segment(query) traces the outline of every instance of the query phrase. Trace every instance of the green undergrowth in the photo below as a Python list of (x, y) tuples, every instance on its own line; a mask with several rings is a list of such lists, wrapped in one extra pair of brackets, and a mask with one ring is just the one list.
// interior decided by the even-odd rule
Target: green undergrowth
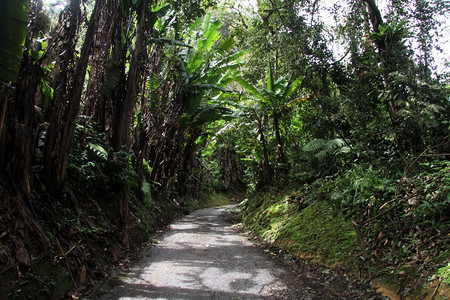
[(318, 202), (304, 208), (287, 196), (268, 193), (247, 199), (240, 205), (244, 222), (248, 228), (258, 235), (295, 255), (302, 257), (312, 257), (316, 260), (327, 265), (344, 265), (354, 271), (357, 267), (357, 263), (354, 254), (357, 241), (355, 232), (350, 221), (345, 220), (343, 216), (336, 212), (324, 202)]
[[(276, 246), (299, 258), (306, 258), (330, 267), (338, 267), (365, 280), (371, 280), (373, 285), (397, 299), (404, 297), (411, 299), (425, 299), (437, 291), (437, 295), (443, 295), (449, 291), (450, 258), (448, 248), (448, 222), (442, 217), (443, 221), (431, 224), (415, 223), (406, 210), (395, 211), (396, 206), (389, 210), (390, 214), (380, 215), (380, 218), (361, 226), (354, 214), (345, 214), (327, 196), (320, 200), (312, 201), (312, 194), (307, 197), (304, 190), (285, 190), (281, 191), (273, 189), (255, 194), (243, 201), (239, 206), (244, 224), (250, 231)], [(423, 180), (441, 189), (443, 186), (436, 175), (433, 182), (429, 179)], [(417, 188), (416, 193), (418, 198), (422, 196)], [(448, 299), (440, 296), (435, 299)], [(403, 227), (394, 227), (398, 223)], [(429, 198), (438, 193), (433, 192)], [(319, 190), (314, 196), (320, 195)], [(430, 207), (427, 213), (431, 213)]]
[[(0, 275), (5, 284), (0, 287), (1, 294), (7, 295), (7, 299), (27, 299), (27, 295), (32, 295), (32, 299), (56, 299), (68, 297), (77, 297), (82, 293), (91, 289), (94, 285), (108, 277), (113, 270), (125, 267), (138, 257), (141, 248), (151, 242), (153, 235), (182, 213), (181, 209), (171, 204), (161, 201), (154, 201), (151, 206), (137, 197), (130, 200), (130, 218), (127, 242), (123, 238), (123, 229), (120, 224), (118, 206), (111, 202), (95, 200), (87, 197), (84, 201), (75, 207), (73, 203), (75, 199), (63, 198), (53, 204), (49, 210), (52, 217), (46, 215), (45, 208), (42, 208), (42, 227), (50, 243), (50, 247), (44, 250), (30, 243), (22, 249), (33, 256), (31, 267), (18, 273), (12, 268)], [(40, 207), (35, 208), (40, 211)]]
[[(135, 155), (123, 150), (116, 152), (108, 148), (92, 123), (77, 125), (75, 146), (68, 159), (67, 179), (63, 190), (51, 196), (40, 180), (40, 167), (33, 170), (35, 182), (31, 207), (39, 222), (39, 227), (36, 231), (42, 232), (41, 240), (36, 237), (36, 233), (26, 229), (22, 223), (18, 225), (10, 221), (18, 218), (18, 211), (0, 204), (0, 228), (5, 228), (2, 237), (9, 237), (0, 240), (0, 278), (5, 284), (0, 285), (0, 300), (4, 294), (9, 299), (27, 299), (28, 295), (32, 295), (32, 299), (45, 299), (76, 298), (90, 290), (93, 286), (106, 278), (114, 270), (124, 268), (138, 258), (142, 248), (154, 242), (160, 231), (178, 217), (191, 211), (206, 207), (228, 205), (232, 197), (226, 194), (204, 193), (197, 197), (162, 189), (160, 184), (151, 180), (151, 169), (146, 162), (139, 163)], [(121, 196), (126, 194), (126, 219), (122, 214), (125, 210)]]
[(191, 212), (195, 210), (209, 207), (222, 206), (233, 204), (233, 200), (235, 197), (227, 193), (202, 193), (199, 198), (189, 197), (186, 200), (187, 212)]
[(65, 192), (61, 198), (51, 203), (46, 201), (40, 205), (35, 206), (36, 211), (41, 217), (42, 228), (51, 245), (48, 249), (43, 249), (31, 241), (20, 250), (32, 255), (32, 265), (26, 269), (21, 267), (20, 274), (12, 267), (0, 277), (6, 283), (0, 286), (0, 294), (7, 295), (7, 299), (27, 299), (27, 295), (32, 295), (32, 299), (54, 299), (76, 297), (87, 292), (96, 284), (107, 278), (112, 271), (126, 267), (138, 258), (142, 248), (157, 240), (158, 232), (179, 216), (194, 210), (207, 207), (228, 205), (232, 196), (225, 194), (204, 194), (197, 199), (189, 198), (175, 202), (171, 202), (155, 197), (150, 201), (146, 200), (144, 193), (140, 193), (138, 188), (130, 188), (129, 195), (129, 218), (128, 239), (124, 242), (123, 235), (123, 227), (121, 226), (118, 201), (106, 194), (103, 198), (94, 198), (82, 190)]

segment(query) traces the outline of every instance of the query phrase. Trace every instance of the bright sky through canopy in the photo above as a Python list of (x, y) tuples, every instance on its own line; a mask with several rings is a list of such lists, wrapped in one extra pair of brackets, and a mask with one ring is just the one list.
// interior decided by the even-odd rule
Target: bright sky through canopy
[[(437, 68), (437, 73), (449, 72), (450, 48), (450, 22), (442, 16), (439, 20), (442, 24), (439, 33), (439, 46), (443, 52), (433, 49), (433, 55)], [(345, 6), (345, 2), (337, 0), (319, 0), (318, 5), (321, 6), (321, 16), (326, 26), (332, 27), (336, 25), (332, 11), (333, 6), (336, 4), (341, 4)], [(331, 45), (336, 56), (339, 59), (342, 54), (346, 52), (343, 48), (341, 41), (334, 41), (334, 45)], [(388, 4), (387, 0), (376, 0), (377, 4), (383, 16), (387, 15)], [(237, 1), (246, 6), (253, 8), (257, 11), (257, 4), (256, 0), (242, 0), (244, 1)], [(417, 47), (416, 42), (412, 40), (413, 48)]]

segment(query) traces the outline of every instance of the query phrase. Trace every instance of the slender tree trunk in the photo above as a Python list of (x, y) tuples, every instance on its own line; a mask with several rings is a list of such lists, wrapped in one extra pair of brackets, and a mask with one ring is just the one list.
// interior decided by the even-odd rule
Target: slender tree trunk
[(60, 166), (57, 159), (61, 151), (59, 147), (61, 136), (59, 131), (65, 122), (64, 114), (66, 103), (71, 96), (69, 91), (69, 87), (72, 83), (73, 79), (73, 73), (74, 57), (76, 42), (76, 38), (81, 17), (80, 0), (71, 0), (68, 8), (65, 13), (68, 19), (61, 26), (61, 28), (66, 28), (61, 39), (62, 48), (57, 49), (57, 53), (61, 53), (57, 58), (55, 66), (56, 74), (54, 84), (54, 105), (51, 117), (51, 122), (46, 135), (44, 150), (43, 164), (45, 172), (47, 188), (51, 191), (58, 189), (54, 185), (62, 182), (62, 175), (60, 172)]
[(266, 185), (270, 185), (272, 182), (273, 171), (271, 166), (270, 165), (269, 161), (267, 148), (264, 134), (261, 131), (260, 138), (262, 144), (263, 150), (264, 164), (263, 162), (264, 168), (264, 181)]
[[(55, 109), (52, 116), (52, 121), (49, 128), (45, 147), (44, 164), (47, 186), (51, 191), (56, 192), (61, 188), (65, 175), (67, 160), (73, 140), (77, 117), (79, 112), (80, 104), (89, 57), (99, 19), (100, 13), (105, 2), (104, 0), (97, 0), (87, 30), (81, 52), (80, 58), (78, 62), (71, 82), (68, 82), (67, 77), (60, 83), (65, 85), (72, 84), (65, 94), (63, 91), (67, 88), (62, 86), (57, 87), (62, 90), (55, 96)], [(69, 37), (73, 37), (77, 30), (79, 22), (80, 10), (80, 0), (72, 0), (71, 7), (73, 11)], [(73, 54), (74, 48), (74, 38), (70, 46), (68, 55)], [(70, 64), (60, 66), (68, 68)]]
[[(382, 69), (383, 79), (385, 85), (388, 92), (388, 110), (392, 126), (396, 128), (396, 111), (393, 92), (393, 88), (391, 83), (389, 80), (389, 65), (394, 62), (390, 62), (388, 58), (389, 44), (384, 39), (379, 39), (376, 43), (380, 56), (380, 61)], [(382, 17), (375, 0), (363, 0), (366, 2), (373, 31), (378, 33), (380, 32), (379, 27), (385, 24), (384, 23)]]
[(121, 115), (121, 106), (126, 92), (125, 88), (126, 84), (125, 68), (126, 58), (129, 45), (128, 43), (123, 44), (122, 39), (122, 31), (125, 26), (125, 18), (123, 14), (123, 8), (120, 0), (111, 0), (107, 2), (112, 6), (110, 10), (113, 15), (111, 16), (112, 24), (111, 40), (112, 48), (111, 53), (112, 59), (109, 65), (109, 72), (116, 71), (119, 78), (117, 83), (111, 90), (109, 94), (103, 98), (98, 109), (96, 118), (102, 121), (98, 121), (104, 124), (105, 138), (108, 144), (112, 147), (114, 144), (114, 138), (119, 122)]
[(272, 183), (273, 171), (271, 166), (270, 165), (268, 153), (265, 136), (264, 134), (263, 121), (258, 118), (258, 123), (260, 139), (263, 150), (263, 176), (265, 185), (269, 185)]
[(137, 100), (138, 90), (138, 81), (140, 77), (143, 64), (145, 64), (144, 54), (146, 53), (146, 17), (150, 0), (143, 0), (139, 12), (138, 26), (137, 30), (135, 48), (132, 54), (132, 57), (126, 85), (126, 93), (120, 110), (121, 114), (118, 125), (113, 144), (114, 148), (118, 151), (124, 145), (128, 146), (129, 140), (131, 120), (133, 115), (134, 108)]
[(279, 118), (278, 113), (275, 112), (273, 122), (274, 122), (274, 126), (275, 134), (277, 145), (277, 158), (278, 162), (285, 163), (286, 163), (286, 160), (284, 150), (283, 142), (281, 136), (280, 128), (279, 123)]
[(31, 179), (30, 175), (31, 171), (32, 148), (34, 116), (35, 112), (34, 105), (34, 98), (40, 79), (40, 70), (39, 65), (32, 62), (26, 51), (24, 53), (20, 70), (20, 75), (17, 82), (15, 99), (11, 106), (11, 129), (10, 151), (8, 157), (10, 174), (22, 193), (28, 197), (31, 197)]
[[(288, 171), (286, 157), (284, 151), (283, 141), (282, 141), (279, 122), (279, 115), (275, 110), (273, 119), (274, 125), (275, 136), (277, 144), (276, 157), (275, 175), (275, 179), (277, 182), (280, 178), (281, 173), (282, 173), (286, 174)], [(282, 166), (280, 169), (280, 164), (282, 164)]]
[(103, 94), (103, 88), (108, 67), (109, 57), (112, 41), (112, 31), (113, 21), (117, 13), (113, 11), (114, 7), (114, 1), (108, 1), (108, 3), (100, 13), (99, 23), (95, 33), (94, 45), (93, 46), (92, 53), (89, 59), (90, 70), (89, 81), (86, 92), (86, 96), (84, 104), (84, 114), (93, 118), (104, 131), (105, 125), (105, 101), (106, 99)]
[(8, 150), (7, 144), (7, 113), (9, 98), (12, 96), (9, 90), (3, 86), (0, 85), (0, 169), (6, 169), (7, 157), (6, 155)]
[[(142, 67), (146, 60), (145, 58), (147, 37), (146, 36), (146, 21), (150, 0), (142, 0), (139, 12), (135, 48), (133, 52), (126, 84), (126, 92), (120, 107), (120, 114), (117, 126), (113, 135), (112, 145), (116, 151), (120, 150), (122, 146), (126, 146), (129, 150), (129, 140), (131, 125), (131, 121), (136, 103), (138, 94), (139, 84), (139, 79), (141, 76)], [(123, 232), (123, 242), (126, 247), (130, 247), (128, 234), (129, 226), (129, 214), (128, 191), (128, 186), (127, 182), (123, 182), (120, 188), (119, 201), (121, 225)]]
[(372, 23), (373, 31), (378, 32), (379, 32), (379, 26), (382, 26), (384, 22), (383, 22), (381, 14), (375, 1), (376, 0), (364, 0), (366, 3), (368, 7), (370, 19), (371, 23)]

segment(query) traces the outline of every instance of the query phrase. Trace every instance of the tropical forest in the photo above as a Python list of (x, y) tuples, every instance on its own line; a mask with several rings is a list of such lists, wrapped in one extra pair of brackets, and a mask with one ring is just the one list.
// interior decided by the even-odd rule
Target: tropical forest
[[(366, 286), (384, 295), (374, 299), (450, 299), (450, 22), (450, 1), (442, 0), (0, 0), (0, 299), (81, 299), (118, 269), (127, 267), (138, 259), (143, 248), (152, 244), (179, 218), (206, 207), (234, 207), (230, 221), (263, 246), (268, 257), (276, 256), (286, 265), (303, 262)], [(265, 299), (236, 294), (220, 298), (170, 297), (144, 299)], [(370, 299), (337, 295), (333, 298), (267, 297), (271, 299)]]

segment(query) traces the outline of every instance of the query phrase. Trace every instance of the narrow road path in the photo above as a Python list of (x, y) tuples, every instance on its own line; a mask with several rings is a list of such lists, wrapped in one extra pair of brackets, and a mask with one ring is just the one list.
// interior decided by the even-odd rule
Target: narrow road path
[(292, 275), (291, 266), (284, 268), (263, 254), (260, 248), (254, 245), (227, 222), (226, 217), (230, 207), (224, 208), (210, 208), (197, 211), (172, 224), (170, 229), (162, 237), (160, 242), (143, 254), (141, 261), (125, 273), (115, 276), (104, 283), (85, 299), (97, 300), (156, 299), (268, 299), (350, 299), (333, 295), (320, 283), (314, 284), (309, 281), (301, 282), (297, 280), (300, 275)]
[(226, 223), (224, 216), (227, 208), (209, 208), (194, 212), (171, 225), (170, 230), (163, 235), (161, 242), (150, 249), (143, 255), (143, 259), (127, 273), (112, 278), (90, 295), (87, 299), (227, 299), (262, 299), (275, 289), (281, 289), (285, 288), (277, 279), (283, 276), (283, 271), (279, 269), (270, 261), (263, 257), (253, 244)]

